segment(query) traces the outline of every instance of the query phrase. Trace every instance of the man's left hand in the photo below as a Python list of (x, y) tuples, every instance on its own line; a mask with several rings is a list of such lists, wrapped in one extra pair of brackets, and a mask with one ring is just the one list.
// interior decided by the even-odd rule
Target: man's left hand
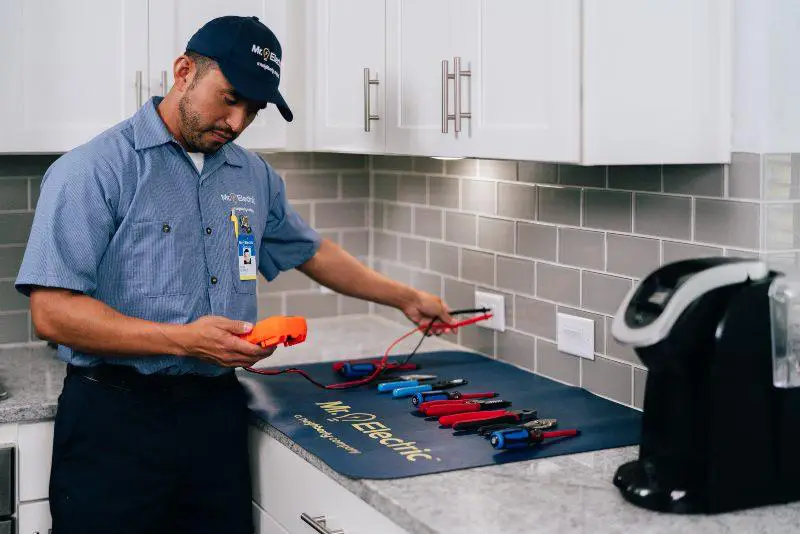
[[(414, 297), (409, 304), (400, 310), (413, 322), (421, 326), (427, 326), (432, 320), (436, 319), (438, 323), (449, 324), (455, 322), (447, 312), (448, 308), (442, 299), (429, 293), (421, 291), (416, 291)], [(443, 329), (443, 333), (454, 333), (455, 329)]]

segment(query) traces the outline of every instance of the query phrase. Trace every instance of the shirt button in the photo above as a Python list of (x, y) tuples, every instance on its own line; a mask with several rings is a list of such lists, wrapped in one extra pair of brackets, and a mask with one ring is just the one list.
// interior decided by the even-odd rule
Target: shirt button
[(167, 224), (165, 222), (162, 227), (162, 231), (165, 233), (169, 233), (171, 231), (171, 227)]
[(211, 282), (212, 284), (216, 284), (218, 281), (217, 277), (213, 276), (211, 278)]
[(206, 234), (208, 235), (212, 234), (212, 229), (209, 227), (208, 226), (205, 230)]

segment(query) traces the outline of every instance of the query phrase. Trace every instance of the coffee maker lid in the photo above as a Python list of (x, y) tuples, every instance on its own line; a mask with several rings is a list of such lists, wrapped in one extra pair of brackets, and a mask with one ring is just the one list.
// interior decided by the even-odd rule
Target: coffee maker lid
[[(683, 262), (688, 270), (678, 278), (673, 275), (678, 262), (663, 266), (644, 278), (628, 292), (612, 321), (611, 334), (619, 343), (636, 347), (645, 347), (654, 345), (667, 337), (678, 318), (689, 305), (710, 291), (721, 287), (766, 278), (770, 273), (769, 267), (763, 262), (755, 260), (730, 260), (730, 262), (700, 266), (690, 261)], [(639, 326), (632, 325), (625, 319), (629, 308), (638, 309), (645, 304), (649, 310), (658, 309), (658, 313), (648, 321)], [(653, 279), (658, 279), (660, 272), (671, 268), (675, 287), (650, 287)]]

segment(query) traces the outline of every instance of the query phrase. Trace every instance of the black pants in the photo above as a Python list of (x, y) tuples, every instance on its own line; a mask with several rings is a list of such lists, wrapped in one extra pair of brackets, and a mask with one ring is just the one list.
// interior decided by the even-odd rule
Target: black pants
[(72, 370), (65, 380), (56, 417), (50, 488), (50, 507), (53, 520), (53, 534), (206, 534), (252, 534), (251, 493), (247, 438), (248, 416), (244, 390), (233, 375), (215, 380), (199, 394), (192, 390), (169, 393), (133, 387), (121, 387), (84, 376)]

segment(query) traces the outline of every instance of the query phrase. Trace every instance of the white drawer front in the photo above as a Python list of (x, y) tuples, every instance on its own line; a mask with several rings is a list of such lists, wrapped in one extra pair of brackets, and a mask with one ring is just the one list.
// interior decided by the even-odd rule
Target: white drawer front
[(344, 534), (410, 534), (273, 438), (256, 428), (251, 427), (250, 432), (251, 457), (254, 489), (253, 497), (257, 504), (276, 520), (291, 534), (314, 534), (314, 529), (301, 520), (301, 514), (326, 518), (326, 528), (332, 531), (342, 530)]
[(271, 516), (267, 512), (262, 509), (255, 503), (253, 503), (253, 520), (255, 529), (254, 534), (288, 534), (286, 530)]
[(32, 500), (47, 499), (49, 494), (49, 479), (51, 467), (53, 441), (54, 421), (29, 424), (20, 424), (18, 437), (19, 459), (19, 501), (23, 502)]

